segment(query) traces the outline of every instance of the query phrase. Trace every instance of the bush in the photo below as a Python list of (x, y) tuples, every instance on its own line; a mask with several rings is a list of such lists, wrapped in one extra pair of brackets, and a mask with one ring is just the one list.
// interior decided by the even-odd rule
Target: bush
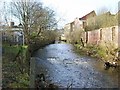
[[(9, 46), (9, 44), (3, 44), (4, 53), (3, 54), (3, 61), (2, 59), (3, 64), (2, 64), (3, 66), (2, 67), (3, 71), (2, 69), (3, 74), (3, 78), (2, 83), (3, 81), (3, 86), (1, 87), (6, 88), (6, 87), (13, 88), (18, 88), (27, 87), (29, 86), (29, 82), (28, 69), (28, 63), (25, 62), (27, 62), (26, 60), (26, 56), (27, 46), (19, 46), (15, 45)], [(21, 54), (20, 52), (19, 57), (15, 58), (19, 51), (20, 50), (21, 50)], [(21, 71), (21, 70), (23, 70), (22, 74)], [(24, 77), (24, 81), (23, 79)]]
[(117, 15), (113, 15), (107, 12), (106, 13), (99, 15), (95, 17), (92, 17), (87, 20), (87, 26), (85, 27), (85, 31), (89, 31), (101, 28), (104, 28), (114, 26), (118, 24), (118, 19), (117, 18), (118, 16)]
[[(120, 50), (120, 49), (111, 48), (110, 45), (107, 49), (105, 46), (95, 45), (88, 45), (85, 47), (79, 48), (82, 46), (78, 44), (74, 46), (76, 47), (78, 53), (82, 54), (87, 55), (98, 58), (99, 59), (101, 59), (105, 61), (112, 61), (116, 58), (115, 57), (116, 52)], [(108, 48), (109, 48), (109, 49), (108, 50)]]

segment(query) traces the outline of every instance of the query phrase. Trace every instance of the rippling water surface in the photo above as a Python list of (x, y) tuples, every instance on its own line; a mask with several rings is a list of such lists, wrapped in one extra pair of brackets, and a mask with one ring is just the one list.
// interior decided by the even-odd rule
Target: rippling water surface
[(72, 88), (114, 88), (118, 87), (118, 75), (117, 71), (113, 68), (111, 68), (108, 70), (104, 70), (104, 67), (103, 62), (99, 61), (96, 59), (91, 58), (86, 56), (81, 56), (74, 52), (73, 50), (73, 46), (69, 44), (51, 44), (42, 49), (40, 49), (35, 53), (34, 57), (36, 57), (36, 72), (39, 73), (44, 73), (47, 80), (58, 85), (62, 87), (66, 87), (70, 85), (71, 83)]

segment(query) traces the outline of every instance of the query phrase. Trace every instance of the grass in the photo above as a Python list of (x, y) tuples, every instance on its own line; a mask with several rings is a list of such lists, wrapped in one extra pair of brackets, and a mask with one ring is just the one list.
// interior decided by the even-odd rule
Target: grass
[[(25, 55), (26, 57), (27, 46), (13, 45), (10, 46), (9, 44), (4, 44), (4, 42), (2, 46), (3, 50), (3, 53), (2, 58), (3, 56), (2, 62), (3, 62), (2, 66), (3, 78), (2, 83), (3, 81), (3, 86), (1, 87), (5, 88), (9, 87), (7, 88), (27, 88), (29, 85), (29, 77), (27, 73), (27, 72), (22, 73), (21, 74), (20, 69), (22, 66), (25, 70), (26, 69), (25, 67), (20, 61), (22, 61), (26, 59)], [(22, 47), (22, 53), (20, 55), (22, 58), (22, 60), (18, 61), (20, 60), (17, 60), (13, 61), (15, 58), (17, 54)]]
[[(109, 48), (109, 50), (105, 47), (97, 45), (88, 45), (85, 47), (80, 46), (82, 45), (77, 44), (73, 45), (75, 46), (75, 51), (82, 55), (88, 55), (92, 57), (94, 57), (100, 59), (104, 61), (113, 61), (115, 56), (116, 50), (115, 52), (113, 48)], [(108, 51), (108, 52), (107, 53), (107, 51)]]

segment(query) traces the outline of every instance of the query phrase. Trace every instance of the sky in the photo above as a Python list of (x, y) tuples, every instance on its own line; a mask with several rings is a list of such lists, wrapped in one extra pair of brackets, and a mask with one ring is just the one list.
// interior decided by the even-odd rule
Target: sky
[[(120, 0), (37, 0), (40, 1), (43, 3), (43, 6), (46, 6), (52, 9), (56, 12), (56, 17), (59, 22), (58, 24), (59, 28), (63, 28), (64, 25), (71, 22), (77, 17), (79, 17), (79, 18), (85, 15), (93, 10), (95, 10), (96, 14), (97, 13), (102, 9), (108, 9), (111, 13), (115, 14), (117, 12), (118, 8), (118, 3)], [(8, 2), (6, 1), (12, 1), (10, 0), (4, 0), (4, 1)]]
[(118, 3), (120, 0), (41, 0), (43, 4), (44, 5), (53, 9), (56, 13), (57, 19), (60, 19), (59, 26), (61, 29), (64, 25), (65, 24), (71, 22), (77, 17), (81, 17), (85, 15), (93, 10), (95, 10), (96, 13), (99, 13), (100, 11), (100, 9), (106, 9), (110, 11), (111, 13), (115, 14), (117, 12), (118, 8)]

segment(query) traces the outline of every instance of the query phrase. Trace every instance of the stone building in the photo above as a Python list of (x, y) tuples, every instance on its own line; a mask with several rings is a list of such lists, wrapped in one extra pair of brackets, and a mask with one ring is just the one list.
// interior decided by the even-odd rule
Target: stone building
[(11, 21), (10, 26), (1, 26), (0, 33), (2, 33), (2, 41), (4, 42), (8, 42), (12, 44), (19, 44), (24, 45), (24, 35), (23, 30), (21, 24), (20, 24), (17, 26), (14, 25), (14, 22), (12, 22)]

